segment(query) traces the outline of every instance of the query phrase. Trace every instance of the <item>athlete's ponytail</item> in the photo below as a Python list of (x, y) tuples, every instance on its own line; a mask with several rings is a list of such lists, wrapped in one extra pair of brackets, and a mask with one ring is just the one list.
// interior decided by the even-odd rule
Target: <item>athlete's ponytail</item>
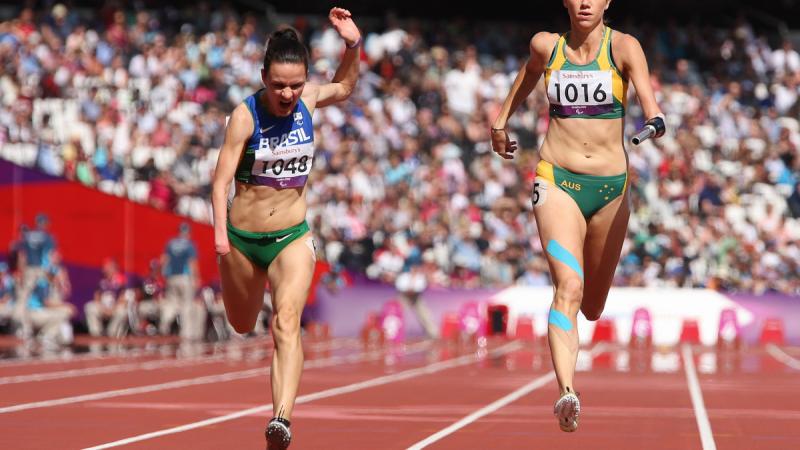
[(265, 71), (269, 71), (270, 66), (272, 62), (283, 63), (294, 63), (303, 64), (307, 73), (309, 64), (308, 61), (309, 57), (307, 48), (300, 40), (298, 33), (293, 28), (287, 27), (276, 31), (271, 34), (268, 41), (263, 63)]

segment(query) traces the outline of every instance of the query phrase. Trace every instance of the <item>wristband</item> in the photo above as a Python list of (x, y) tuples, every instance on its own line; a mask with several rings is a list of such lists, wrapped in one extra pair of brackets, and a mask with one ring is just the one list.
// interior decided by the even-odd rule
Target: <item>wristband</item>
[(346, 43), (346, 48), (350, 49), (354, 49), (358, 47), (360, 44), (362, 40), (360, 36), (359, 39), (352, 45), (350, 45)]

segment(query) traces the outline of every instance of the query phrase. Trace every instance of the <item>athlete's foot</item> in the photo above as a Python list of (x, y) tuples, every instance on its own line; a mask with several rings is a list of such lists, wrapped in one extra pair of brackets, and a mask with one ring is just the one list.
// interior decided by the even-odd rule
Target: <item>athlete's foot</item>
[(578, 419), (580, 411), (580, 402), (578, 396), (578, 394), (568, 387), (559, 399), (554, 406), (554, 413), (558, 419), (560, 430), (567, 432), (573, 432), (577, 430), (578, 424)]
[(279, 417), (274, 417), (269, 423), (266, 429), (265, 434), (267, 442), (267, 450), (286, 450), (289, 446), (291, 440), (290, 421)]

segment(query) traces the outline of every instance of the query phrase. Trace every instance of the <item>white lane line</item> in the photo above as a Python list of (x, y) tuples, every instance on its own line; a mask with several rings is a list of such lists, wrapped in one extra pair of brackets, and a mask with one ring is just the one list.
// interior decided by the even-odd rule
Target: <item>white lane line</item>
[(134, 363), (104, 366), (48, 372), (4, 377), (0, 377), (0, 385), (4, 385), (44, 381), (77, 377), (143, 370), (143, 371), (167, 368), (177, 368), (218, 362), (226, 359), (227, 355), (216, 355), (207, 357), (182, 360), (158, 360), (140, 363)]
[[(76, 362), (85, 362), (100, 361), (108, 359), (129, 359), (162, 354), (166, 347), (179, 348), (180, 342), (157, 344), (155, 348), (144, 347), (127, 349), (123, 348), (105, 350), (100, 353), (87, 353), (79, 354), (69, 353), (65, 355), (31, 356), (24, 356), (0, 361), (0, 369), (8, 367), (45, 365), (52, 364), (64, 364)], [(262, 344), (266, 343), (271, 345), (272, 340), (265, 337), (254, 337), (236, 341), (228, 341), (224, 344), (216, 343), (208, 343), (202, 345), (201, 351), (222, 347), (226, 348), (238, 345)], [(114, 342), (109, 342), (108, 345), (117, 346), (127, 345), (126, 341), (121, 340)]]
[(777, 345), (771, 343), (766, 345), (766, 351), (774, 358), (784, 364), (796, 370), (800, 370), (800, 360), (793, 357), (777, 346)]
[[(144, 362), (113, 365), (45, 372), (4, 377), (0, 377), (0, 386), (4, 385), (54, 380), (84, 376), (90, 376), (138, 370), (152, 370), (166, 368), (178, 368), (218, 362), (232, 358), (226, 352), (215, 355), (211, 355), (182, 360), (168, 359), (162, 359)], [(312, 352), (317, 351), (337, 350), (346, 347), (353, 346), (354, 342), (350, 340), (338, 340), (325, 343), (312, 344), (308, 345), (308, 350)], [(248, 343), (240, 347), (236, 347), (233, 351), (238, 352), (245, 350), (251, 350), (258, 343)], [(266, 350), (273, 349), (270, 345)]]
[(27, 366), (33, 366), (53, 364), (61, 364), (77, 362), (82, 362), (101, 361), (107, 359), (137, 358), (139, 357), (157, 355), (161, 349), (129, 349), (131, 350), (105, 351), (101, 353), (71, 354), (66, 355), (30, 357), (27, 356), (14, 358), (6, 360), (0, 360), (0, 369), (8, 367)]
[[(551, 371), (537, 378), (518, 389), (486, 406), (479, 409), (447, 427), (410, 446), (407, 450), (420, 450), (463, 428), (485, 416), (495, 412), (501, 408), (544, 386), (556, 378), (555, 372)], [(605, 351), (606, 346), (602, 343), (597, 345), (589, 351), (590, 357)]]
[[(118, 389), (56, 399), (19, 404), (0, 408), (0, 414), (17, 412), (26, 410), (51, 407), (124, 396), (133, 395), (178, 388), (231, 381), (265, 375), (269, 373), (268, 368), (257, 368), (245, 370), (228, 372), (214, 375), (177, 380), (169, 382), (147, 385), (131, 388)], [(383, 351), (374, 351), (369, 353), (361, 352), (354, 355), (338, 356), (316, 360), (307, 361), (303, 364), (305, 369), (333, 366), (342, 363), (350, 363), (365, 360), (379, 359), (383, 357)], [(430, 346), (430, 342), (426, 341), (417, 345), (426, 344), (426, 348)]]
[(690, 394), (697, 423), (701, 438), (702, 450), (716, 450), (716, 446), (706, 408), (705, 407), (701, 389), (696, 370), (693, 358), (693, 353), (690, 344), (683, 344), (682, 349), (682, 355), (684, 363), (684, 367)]
[[(466, 355), (421, 367), (375, 378), (335, 388), (325, 390), (297, 397), (295, 404), (301, 404), (321, 399), (358, 391), (373, 387), (392, 383), (438, 372), (448, 369), (466, 365), (476, 361), (476, 355)], [(204, 420), (140, 435), (84, 449), (82, 450), (99, 450), (126, 445), (132, 443), (187, 431), (236, 419), (246, 416), (271, 411), (273, 404), (268, 404)], [(495, 357), (519, 349), (522, 345), (516, 341), (504, 345), (489, 353), (489, 357)]]
[(543, 386), (555, 379), (555, 372), (552, 371), (535, 379), (517, 390), (476, 411), (434, 434), (410, 446), (407, 450), (419, 450), (451, 434), (485, 416), (492, 413)]

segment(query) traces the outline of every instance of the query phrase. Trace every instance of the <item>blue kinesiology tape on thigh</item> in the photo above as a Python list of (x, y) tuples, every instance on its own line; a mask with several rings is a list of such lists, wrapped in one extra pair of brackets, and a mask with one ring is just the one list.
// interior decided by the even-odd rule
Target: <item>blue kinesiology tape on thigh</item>
[(548, 322), (566, 331), (570, 331), (573, 327), (571, 321), (561, 312), (551, 308)]
[(583, 279), (584, 277), (583, 271), (581, 266), (577, 259), (566, 249), (553, 239), (551, 239), (548, 243), (546, 251), (554, 258), (570, 267)]

